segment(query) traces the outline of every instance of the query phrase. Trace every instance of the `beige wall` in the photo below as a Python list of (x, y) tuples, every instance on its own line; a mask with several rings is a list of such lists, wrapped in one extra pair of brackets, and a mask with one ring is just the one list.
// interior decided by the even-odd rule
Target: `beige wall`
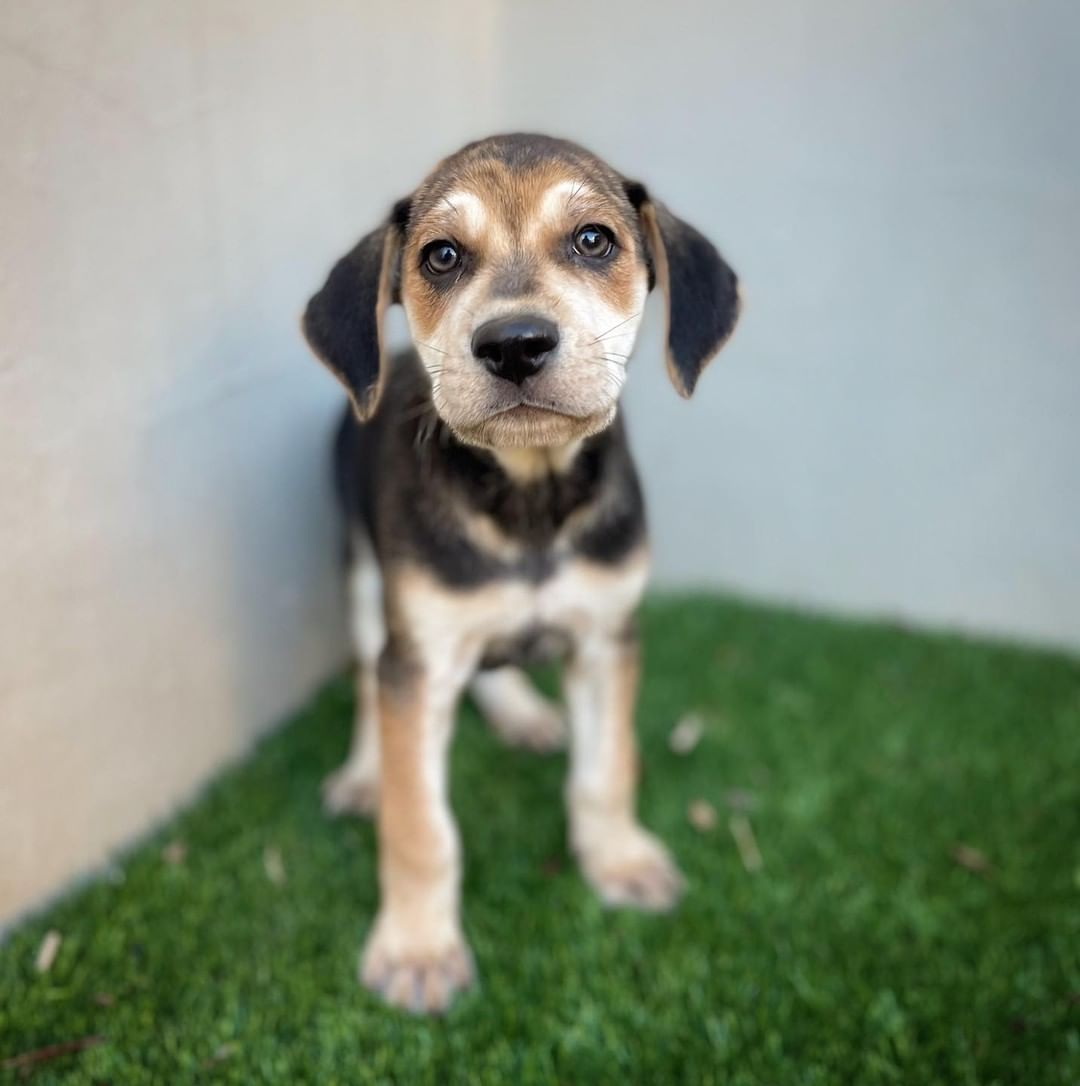
[(1080, 7), (1065, 0), (933, 0), (628, 3), (623, 0), (481, 0), (376, 2), (25, 0), (0, 7), (0, 843), (0, 920), (92, 865), (161, 815), (296, 703), (344, 657), (335, 527), (326, 478), (326, 432), (340, 397), (298, 338), (296, 314), (335, 256), (448, 149), (495, 129), (533, 127), (583, 139), (721, 242), (748, 284), (744, 327), (688, 405), (666, 388), (658, 361), (656, 305), (628, 382), (630, 423), (649, 491), (660, 582), (723, 585), (771, 597), (1080, 645), (1080, 425), (1080, 146), (1078, 130)]
[[(0, 11), (0, 351), (0, 919), (59, 885), (166, 811), (299, 701), (344, 656), (334, 529), (325, 470), (327, 429), (339, 396), (299, 341), (296, 323), (302, 303), (350, 237), (367, 229), (446, 146), (492, 124), (487, 0), (429, 6), (421, 19), (394, 4), (296, 3), (288, 0), (192, 3), (54, 1), (5, 4)], [(449, 47), (461, 68), (436, 95), (420, 94), (416, 57), (435, 63)]]

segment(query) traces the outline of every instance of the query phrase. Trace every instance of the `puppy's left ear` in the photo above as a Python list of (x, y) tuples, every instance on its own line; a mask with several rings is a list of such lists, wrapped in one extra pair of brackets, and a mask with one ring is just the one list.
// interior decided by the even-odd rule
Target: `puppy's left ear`
[(309, 301), (302, 320), (302, 330), (311, 349), (344, 386), (357, 417), (362, 421), (369, 419), (376, 409), (385, 376), (383, 321), (388, 305), (400, 301), (400, 253), (411, 202), (406, 198), (396, 204), (388, 221), (366, 236), (334, 265), (324, 285)]
[(734, 329), (740, 310), (739, 284), (735, 273), (711, 243), (694, 228), (651, 199), (644, 186), (636, 182), (626, 182), (626, 194), (639, 215), (650, 268), (650, 288), (655, 281), (665, 293), (667, 304), (666, 356), (669, 377), (680, 395), (689, 398), (703, 370), (728, 339)]

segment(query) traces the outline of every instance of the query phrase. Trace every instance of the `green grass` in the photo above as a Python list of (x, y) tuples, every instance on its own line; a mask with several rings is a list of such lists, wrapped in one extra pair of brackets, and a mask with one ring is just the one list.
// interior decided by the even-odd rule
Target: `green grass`
[[(465, 920), (482, 982), (441, 1020), (418, 1020), (385, 1010), (355, 982), (356, 955), (376, 902), (372, 827), (357, 821), (328, 822), (319, 811), (319, 780), (343, 756), (352, 708), (351, 684), (338, 680), (167, 828), (117, 863), (116, 870), (23, 925), (0, 949), (0, 1058), (92, 1034), (105, 1036), (99, 1046), (37, 1065), (34, 1083), (524, 1083), (924, 1084), (1080, 1083), (1080, 663), (1062, 657), (864, 624), (840, 623), (719, 601), (653, 602), (645, 614), (646, 676), (638, 714), (646, 764), (640, 804), (644, 820), (670, 843), (690, 881), (678, 912), (661, 918), (604, 911), (586, 890), (566, 854), (560, 793), (565, 761), (501, 749), (469, 710), (463, 711), (453, 762), (453, 791), (466, 849)], [(748, 791), (764, 869), (745, 871), (727, 826), (726, 797), (733, 788)], [(667, 749), (667, 733), (681, 713), (697, 709), (708, 723), (700, 746), (682, 758)], [(721, 817), (711, 833), (690, 827), (685, 809), (696, 797), (712, 801)], [(65, 936), (52, 970), (36, 975), (33, 957), (49, 927)], [(991, 867), (980, 873), (957, 862), (952, 851), (961, 843), (982, 851)], [(288, 879), (274, 886), (263, 869), (266, 846), (280, 849)], [(188, 847), (182, 864), (165, 862), (161, 847), (177, 839)]]

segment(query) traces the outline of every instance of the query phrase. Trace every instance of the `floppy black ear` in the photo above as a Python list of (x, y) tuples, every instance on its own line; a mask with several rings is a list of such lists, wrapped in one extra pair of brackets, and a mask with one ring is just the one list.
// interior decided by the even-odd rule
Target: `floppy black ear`
[(402, 236), (408, 213), (408, 201), (399, 201), (389, 222), (369, 234), (335, 264), (322, 288), (310, 299), (302, 320), (302, 330), (313, 352), (344, 385), (357, 416), (362, 420), (370, 418), (378, 404), (385, 368), (383, 357), (383, 317), (389, 305), (399, 300), (400, 252)]
[(689, 397), (705, 367), (724, 344), (734, 329), (740, 310), (739, 286), (737, 277), (712, 244), (694, 228), (651, 199), (643, 185), (629, 181), (626, 186), (627, 195), (639, 214), (652, 276), (664, 292), (667, 303), (667, 367), (669, 376), (680, 396)]

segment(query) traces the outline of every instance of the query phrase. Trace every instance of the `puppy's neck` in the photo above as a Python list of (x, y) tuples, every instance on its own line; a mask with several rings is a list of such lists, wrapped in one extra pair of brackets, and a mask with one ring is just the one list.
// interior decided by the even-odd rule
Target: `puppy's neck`
[(569, 470), (581, 449), (584, 442), (583, 437), (558, 446), (488, 448), (488, 450), (511, 480), (519, 484), (528, 484), (550, 475), (561, 475)]

